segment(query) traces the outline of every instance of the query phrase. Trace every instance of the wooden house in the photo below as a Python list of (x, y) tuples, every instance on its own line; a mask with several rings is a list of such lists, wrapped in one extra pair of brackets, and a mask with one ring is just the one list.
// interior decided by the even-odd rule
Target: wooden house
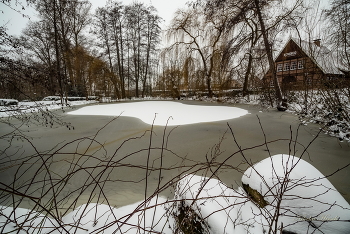
[[(337, 85), (345, 80), (349, 80), (349, 72), (350, 68), (339, 60), (339, 56), (322, 45), (320, 40), (316, 40), (312, 42), (309, 42), (294, 38), (290, 38), (275, 60), (275, 68), (277, 77), (282, 89), (299, 89), (303, 87), (307, 87), (311, 89), (320, 87), (322, 85)], [(270, 69), (263, 78), (265, 85), (273, 86), (272, 78)]]

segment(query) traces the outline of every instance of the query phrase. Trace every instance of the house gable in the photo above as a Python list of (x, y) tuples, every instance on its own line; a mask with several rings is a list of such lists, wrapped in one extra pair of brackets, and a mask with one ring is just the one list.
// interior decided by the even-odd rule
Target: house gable
[(294, 59), (302, 58), (307, 56), (307, 55), (291, 38), (287, 43), (284, 48), (280, 53), (275, 60), (275, 62), (281, 62)]
[[(277, 76), (280, 76), (280, 80), (286, 78), (286, 80), (290, 80), (290, 77), (295, 77), (292, 79), (301, 80), (303, 75), (304, 77), (306, 73), (309, 74), (309, 73), (318, 74), (318, 76), (323, 76), (326, 74), (322, 68), (316, 61), (308, 52), (310, 50), (318, 51), (320, 47), (312, 43), (308, 43), (304, 41), (292, 38), (290, 38), (276, 58), (275, 61)], [(294, 78), (298, 76), (300, 78)]]
[[(335, 79), (340, 79), (348, 77), (346, 71), (350, 69), (344, 69), (338, 61), (338, 57), (336, 53), (323, 46), (319, 43), (314, 42), (308, 42), (300, 39), (290, 38), (283, 48), (275, 58), (274, 63), (275, 67), (276, 77), (282, 88), (287, 89), (291, 87), (306, 87), (313, 88), (326, 83), (330, 81), (334, 82)], [(271, 70), (270, 68), (263, 78), (265, 84), (273, 85)]]

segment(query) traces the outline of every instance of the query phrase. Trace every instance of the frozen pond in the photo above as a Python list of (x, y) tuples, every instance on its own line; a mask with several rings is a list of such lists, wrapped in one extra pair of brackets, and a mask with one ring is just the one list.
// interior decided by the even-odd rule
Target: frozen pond
[(70, 112), (69, 114), (76, 115), (91, 115), (114, 116), (125, 116), (137, 118), (150, 125), (171, 126), (191, 124), (220, 121), (232, 119), (246, 115), (248, 111), (237, 107), (217, 106), (189, 105), (177, 102), (167, 101), (146, 101), (144, 102), (123, 103), (104, 105), (96, 105), (84, 107), (78, 110)]
[[(323, 174), (327, 176), (348, 164), (348, 153), (350, 149), (348, 143), (341, 143), (335, 138), (322, 133), (314, 140), (319, 130), (318, 126), (313, 124), (299, 126), (298, 117), (290, 113), (271, 110), (261, 110), (259, 106), (245, 105), (230, 105), (192, 101), (171, 102), (165, 101), (149, 101), (145, 102), (124, 102), (113, 104), (103, 104), (86, 106), (62, 115), (62, 120), (71, 123), (75, 130), (69, 130), (63, 127), (51, 128), (36, 126), (21, 126), (27, 136), (28, 141), (12, 141), (11, 145), (5, 141), (0, 142), (0, 147), (6, 150), (7, 157), (2, 158), (0, 176), (2, 184), (11, 184), (15, 174), (24, 184), (34, 180), (29, 190), (32, 197), (40, 197), (43, 204), (50, 204), (52, 197), (50, 189), (43, 197), (41, 189), (51, 185), (42, 179), (49, 178), (45, 168), (39, 168), (43, 159), (50, 158), (46, 162), (51, 178), (61, 182), (57, 184), (57, 201), (63, 214), (68, 214), (72, 209), (90, 202), (106, 204), (106, 197), (111, 206), (118, 208), (141, 201), (147, 196), (152, 195), (157, 189), (175, 178), (182, 173), (192, 173), (201, 176), (207, 176), (218, 167), (218, 163), (225, 161), (225, 165), (215, 174), (215, 178), (230, 188), (241, 186), (242, 173), (248, 166), (245, 159), (253, 163), (267, 158), (271, 155), (291, 153), (309, 162)], [(344, 198), (349, 201), (350, 186), (347, 179), (350, 174), (350, 170), (347, 168), (328, 178)], [(174, 198), (174, 190), (170, 187), (160, 192), (164, 198)], [(13, 128), (1, 125), (0, 130), (1, 135), (9, 133)], [(31, 208), (33, 204), (29, 198), (20, 207)], [(96, 187), (91, 175), (95, 176), (103, 187)], [(1, 200), (1, 205), (8, 206), (12, 200)], [(147, 164), (151, 170), (147, 174), (147, 190), (145, 179)], [(207, 168), (208, 161), (214, 162), (212, 168)], [(75, 207), (67, 206), (75, 200)], [(242, 156), (239, 147), (243, 150), (245, 160)], [(151, 125), (156, 115), (156, 121), (153, 127)], [(74, 176), (67, 176), (70, 172), (75, 172)], [(68, 200), (62, 199), (68, 195), (70, 196)], [(169, 118), (168, 127), (165, 126)], [(40, 156), (36, 152), (43, 152)], [(90, 197), (91, 192), (96, 195)], [(21, 169), (16, 171), (20, 164)], [(18, 163), (25, 160), (24, 164)]]

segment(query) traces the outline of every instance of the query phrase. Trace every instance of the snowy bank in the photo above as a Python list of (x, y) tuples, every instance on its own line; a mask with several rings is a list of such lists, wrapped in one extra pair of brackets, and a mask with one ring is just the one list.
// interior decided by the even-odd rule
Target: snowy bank
[(5, 106), (14, 105), (18, 105), (18, 100), (12, 99), (0, 99), (0, 106)]
[(69, 112), (69, 114), (76, 115), (94, 115), (117, 116), (125, 116), (138, 118), (144, 122), (151, 125), (154, 120), (154, 125), (169, 126), (191, 124), (204, 122), (221, 121), (240, 117), (248, 114), (248, 111), (240, 108), (224, 106), (210, 106), (190, 105), (169, 101), (142, 101), (144, 102), (120, 103), (114, 104), (96, 105), (84, 107), (75, 111)]
[(92, 233), (144, 233), (148, 232), (169, 234), (176, 233), (182, 233), (183, 229), (188, 229), (190, 225), (195, 225), (196, 233), (231, 234), (241, 234), (252, 233), (256, 234), (271, 233), (279, 233), (281, 229), (290, 233), (331, 233), (335, 234), (350, 233), (350, 206), (325, 177), (315, 168), (303, 160), (296, 157), (285, 155), (276, 155), (261, 161), (246, 170), (243, 175), (242, 182), (259, 192), (267, 202), (266, 207), (260, 207), (241, 187), (236, 190), (228, 187), (219, 180), (190, 174), (182, 177), (176, 186), (175, 195), (173, 200), (155, 196), (145, 201), (119, 208), (115, 208), (107, 205), (90, 203), (79, 207), (63, 217), (54, 219), (36, 212), (25, 209), (0, 206), (0, 233), (15, 231), (19, 233), (75, 233), (79, 234)]
[(291, 231), (295, 233), (350, 233), (350, 206), (347, 202), (324, 175), (309, 163), (299, 158), (287, 155), (275, 155), (260, 162), (247, 169), (242, 178), (242, 183), (247, 184), (252, 188), (258, 191), (268, 203), (264, 210), (271, 214), (279, 213), (279, 219), (273, 221), (280, 225), (283, 223), (284, 230)]
[(183, 201), (183, 204), (177, 204), (178, 210), (180, 210), (181, 206), (188, 208), (194, 211), (201, 221), (203, 233), (223, 233), (232, 234), (237, 233), (241, 234), (246, 233), (264, 233), (264, 229), (268, 229), (266, 219), (261, 215), (258, 207), (252, 202), (251, 202), (241, 187), (237, 191), (229, 188), (218, 180), (194, 175), (187, 175), (178, 183), (175, 198), (178, 200)]
[(67, 233), (83, 234), (95, 232), (103, 230), (103, 233), (138, 233), (139, 230), (148, 231), (147, 230), (158, 233), (173, 233), (170, 227), (174, 226), (174, 220), (168, 217), (166, 207), (166, 199), (162, 197), (157, 198), (152, 198), (145, 206), (142, 202), (119, 208), (114, 208), (107, 205), (91, 203), (80, 206), (70, 213), (59, 220), (55, 219), (49, 217), (27, 209), (19, 208), (14, 209), (10, 207), (0, 206), (0, 233), (11, 233), (15, 231), (19, 234), (31, 233), (35, 234), (44, 233), (50, 233), (54, 234)]
[(17, 105), (12, 105), (0, 106), (0, 117), (5, 117), (10, 116), (19, 115), (27, 113), (34, 113), (40, 111), (56, 110), (68, 107), (83, 105), (94, 103), (98, 102), (97, 101), (93, 101), (89, 100), (91, 101), (68, 101), (67, 105), (62, 106), (61, 102), (59, 101), (47, 101), (25, 102), (18, 102)]

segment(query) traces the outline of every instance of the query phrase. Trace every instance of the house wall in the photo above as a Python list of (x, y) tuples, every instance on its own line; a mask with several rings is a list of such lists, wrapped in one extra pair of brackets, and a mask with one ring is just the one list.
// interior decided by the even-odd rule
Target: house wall
[(298, 87), (303, 85), (307, 85), (312, 87), (314, 86), (318, 86), (324, 78), (323, 72), (315, 65), (311, 59), (307, 57), (298, 58), (277, 62), (275, 64), (279, 83), (283, 86), (286, 85), (292, 85)]

